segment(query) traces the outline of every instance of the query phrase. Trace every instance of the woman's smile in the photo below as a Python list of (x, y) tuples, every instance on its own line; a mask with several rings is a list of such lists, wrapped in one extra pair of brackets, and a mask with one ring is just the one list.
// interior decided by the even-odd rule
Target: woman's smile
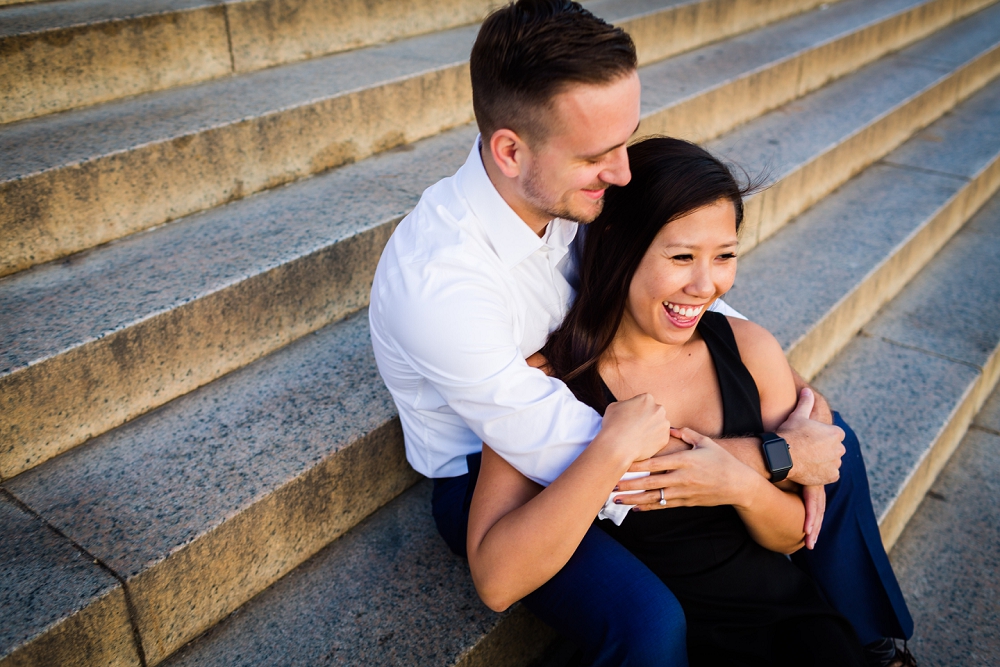
[(689, 328), (696, 325), (702, 312), (703, 312), (705, 304), (694, 305), (688, 304), (677, 304), (668, 301), (663, 303), (664, 310), (669, 321), (676, 326), (682, 328)]

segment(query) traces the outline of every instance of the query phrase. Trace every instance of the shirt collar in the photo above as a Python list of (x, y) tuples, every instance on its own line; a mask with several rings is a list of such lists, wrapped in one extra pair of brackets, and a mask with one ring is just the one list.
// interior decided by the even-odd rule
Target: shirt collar
[(560, 218), (553, 219), (548, 225), (544, 239), (538, 237), (504, 200), (490, 180), (482, 161), (480, 150), (480, 137), (477, 136), (467, 161), (459, 171), (460, 189), (464, 194), (473, 213), (483, 226), (494, 249), (502, 262), (509, 268), (518, 264), (544, 245), (548, 245), (553, 251), (552, 261), (557, 261), (565, 255), (577, 231), (577, 224)]

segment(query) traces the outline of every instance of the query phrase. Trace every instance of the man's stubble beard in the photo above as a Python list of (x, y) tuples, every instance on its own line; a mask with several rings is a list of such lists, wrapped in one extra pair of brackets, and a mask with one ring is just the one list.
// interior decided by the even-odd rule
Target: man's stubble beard
[[(603, 197), (595, 202), (596, 209), (591, 213), (575, 212), (571, 209), (569, 202), (549, 200), (545, 195), (542, 180), (532, 163), (527, 173), (523, 184), (525, 198), (529, 203), (550, 218), (559, 218), (582, 224), (593, 222), (603, 209), (604, 201)], [(601, 187), (608, 187), (602, 182)]]

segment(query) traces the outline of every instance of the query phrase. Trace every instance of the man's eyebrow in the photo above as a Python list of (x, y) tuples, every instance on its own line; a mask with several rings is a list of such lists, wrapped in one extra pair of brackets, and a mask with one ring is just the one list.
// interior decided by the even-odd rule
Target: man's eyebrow
[[(626, 144), (628, 140), (626, 140), (604, 150), (590, 155), (585, 155), (581, 157), (584, 159), (594, 159), (602, 156)], [(639, 128), (639, 124), (638, 123), (629, 138), (631, 138)]]

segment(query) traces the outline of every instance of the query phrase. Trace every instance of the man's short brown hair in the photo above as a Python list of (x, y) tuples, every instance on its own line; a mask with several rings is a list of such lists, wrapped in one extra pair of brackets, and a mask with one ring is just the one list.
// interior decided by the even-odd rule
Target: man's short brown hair
[(552, 98), (571, 84), (607, 84), (634, 71), (637, 65), (634, 42), (626, 32), (607, 23), (582, 7), (579, 3), (566, 0), (519, 0), (492, 13), (482, 25), (471, 53), (471, 73), (474, 111), (481, 134), (487, 141), (497, 129), (509, 128), (530, 141), (543, 140), (549, 128), (545, 124), (545, 111)]

